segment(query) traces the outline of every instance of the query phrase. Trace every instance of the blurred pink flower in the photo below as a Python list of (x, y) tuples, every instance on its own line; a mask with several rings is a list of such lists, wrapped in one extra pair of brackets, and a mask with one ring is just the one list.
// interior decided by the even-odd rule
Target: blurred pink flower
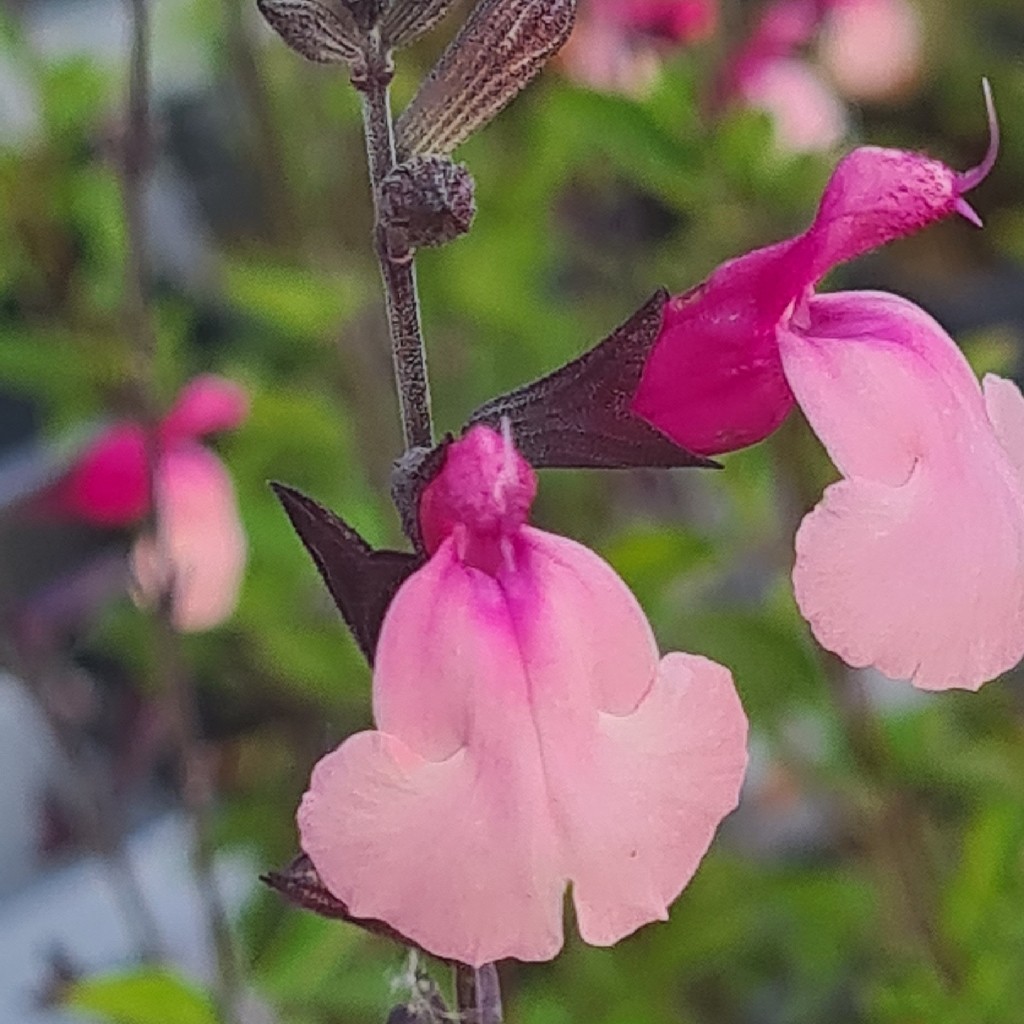
[(693, 291), (672, 300), (634, 400), (634, 410), (685, 448), (704, 454), (727, 452), (757, 442), (776, 429), (797, 400), (846, 479), (832, 487), (799, 528), (794, 582), (798, 603), (819, 641), (855, 666), (870, 666), (926, 689), (975, 688), (1016, 663), (1024, 653), (1024, 403), (1014, 384), (987, 378), (984, 396), (958, 348), (932, 319), (904, 299), (870, 291), (817, 295), (814, 286), (836, 265), (957, 212), (979, 222), (962, 195), (982, 181), (995, 160), (999, 133), (989, 95), (991, 149), (980, 167), (962, 175), (924, 156), (896, 150), (860, 148), (841, 161), (830, 179), (811, 228), (796, 237), (725, 263)]
[[(772, 0), (764, 8), (748, 38), (727, 64), (714, 101), (718, 108), (738, 100), (749, 107), (766, 111), (774, 121), (778, 143), (787, 151), (798, 152), (829, 149), (837, 145), (848, 132), (849, 118), (840, 94), (853, 101), (894, 99), (912, 85), (920, 72), (923, 44), (921, 19), (909, 0)], [(825, 75), (806, 54), (817, 40)]]
[(561, 58), (570, 76), (593, 88), (637, 95), (647, 90), (656, 78), (662, 55), (667, 49), (698, 43), (710, 37), (717, 27), (718, 0), (584, 0), (575, 30)]
[(509, 957), (531, 961), (550, 959), (562, 945), (563, 898), (570, 883), (581, 935), (590, 943), (609, 946), (650, 921), (662, 919), (699, 864), (721, 819), (735, 806), (746, 761), (746, 721), (728, 670), (701, 657), (673, 653), (660, 660), (650, 628), (635, 599), (612, 569), (589, 549), (526, 524), (536, 485), (533, 473), (508, 440), (479, 425), (449, 447), (443, 469), (424, 494), (420, 518), (431, 557), (401, 586), (385, 618), (376, 654), (373, 685), (376, 731), (356, 734), (319, 762), (297, 816), (303, 846), (329, 890), (356, 916), (382, 920), (433, 954), (476, 965)]
[(783, 150), (792, 153), (823, 151), (837, 146), (847, 134), (848, 122), (846, 108), (831, 86), (810, 62), (796, 57), (774, 57), (762, 62), (752, 63), (739, 83), (738, 94), (748, 107), (766, 112), (773, 122), (776, 141)]
[(919, 12), (908, 0), (832, 0), (821, 34), (820, 53), (822, 61), (832, 80), (843, 95), (854, 101), (878, 101), (892, 99), (907, 91), (920, 75), (923, 55), (923, 29)]
[(633, 35), (646, 35), (669, 43), (683, 45), (700, 41), (712, 35), (717, 25), (718, 6), (716, 0), (590, 0), (590, 7), (601, 17), (611, 23), (619, 25), (623, 30)]
[[(230, 616), (236, 604), (246, 558), (246, 544), (231, 480), (219, 459), (199, 443), (203, 436), (237, 426), (247, 415), (247, 396), (237, 384), (208, 374), (190, 381), (158, 428), (153, 477), (156, 494), (158, 537), (139, 537), (131, 555), (137, 595), (143, 601), (154, 601), (169, 585), (172, 589), (172, 614), (176, 628), (186, 631), (209, 629)], [(93, 443), (54, 490), (47, 503), (49, 508), (99, 526), (124, 527), (139, 524), (151, 509), (145, 430), (141, 424), (127, 422), (114, 425)]]
[(814, 40), (831, 0), (774, 0), (766, 5), (748, 37), (726, 66), (715, 97), (715, 106), (720, 107), (738, 102), (771, 115), (779, 146), (790, 153), (828, 149), (838, 144), (846, 134), (848, 122), (845, 108), (832, 87), (800, 52)]

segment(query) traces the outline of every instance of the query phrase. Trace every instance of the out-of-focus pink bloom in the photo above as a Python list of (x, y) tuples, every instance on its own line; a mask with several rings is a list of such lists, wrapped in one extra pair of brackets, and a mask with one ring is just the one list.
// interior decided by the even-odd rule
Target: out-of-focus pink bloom
[(711, 36), (717, 25), (717, 0), (587, 0), (582, 5), (576, 28), (561, 56), (562, 62), (572, 77), (593, 88), (635, 95), (641, 94), (648, 89), (656, 77), (663, 52), (668, 48), (695, 44)]
[(768, 113), (774, 125), (776, 141), (781, 148), (790, 153), (812, 152), (830, 149), (838, 145), (848, 132), (848, 121), (846, 108), (831, 86), (807, 60), (794, 57), (777, 57), (751, 65), (739, 83), (738, 93), (748, 107)]
[(678, 45), (691, 44), (708, 38), (716, 28), (718, 11), (717, 0), (590, 0), (590, 5), (600, 17), (619, 26), (632, 35), (644, 35)]
[(155, 482), (158, 513), (158, 538), (144, 535), (137, 540), (132, 552), (132, 567), (137, 591), (142, 601), (153, 601), (170, 588), (174, 627), (185, 632), (208, 630), (228, 619), (236, 606), (245, 568), (247, 544), (239, 515), (232, 481), (221, 461), (209, 451), (193, 443), (175, 447), (160, 459)]
[(373, 688), (376, 731), (356, 734), (318, 762), (297, 816), (302, 843), (326, 886), (356, 916), (384, 921), (433, 954), (476, 965), (508, 957), (531, 961), (552, 958), (562, 945), (563, 897), (571, 883), (580, 933), (590, 944), (611, 945), (644, 924), (660, 918), (693, 875), (721, 819), (735, 806), (746, 761), (746, 721), (727, 669), (700, 657), (673, 653), (660, 660), (648, 623), (631, 593), (608, 565), (584, 546), (526, 525), (536, 478), (508, 440), (479, 425), (448, 448), (445, 465), (424, 496), (420, 512), (430, 559), (402, 585), (387, 613), (376, 652)]
[(848, 123), (845, 108), (832, 87), (809, 61), (798, 53), (815, 38), (830, 0), (776, 0), (764, 8), (748, 38), (728, 63), (717, 89), (714, 103), (718, 108), (737, 102), (770, 115), (775, 126), (777, 143), (787, 152), (801, 152), (828, 149), (838, 144), (846, 134)]
[(891, 99), (906, 91), (920, 75), (923, 49), (923, 31), (919, 11), (907, 0), (832, 0), (821, 34), (820, 52), (823, 63), (841, 93), (849, 99), (857, 101), (877, 101)]
[[(170, 585), (172, 589), (172, 612), (176, 627), (185, 631), (207, 629), (228, 618), (235, 606), (246, 559), (246, 543), (230, 478), (220, 461), (199, 443), (203, 436), (237, 426), (247, 415), (247, 397), (238, 384), (210, 375), (194, 379), (182, 391), (173, 407), (156, 429), (153, 480), (156, 491), (158, 538), (141, 537), (131, 555), (138, 596), (152, 601)], [(47, 503), (49, 508), (99, 526), (122, 527), (138, 524), (151, 510), (146, 434), (141, 424), (128, 422), (113, 426), (92, 444), (55, 488)]]
[(1024, 651), (1024, 493), (1018, 473), (1024, 454), (1021, 442), (1024, 407), (1014, 385), (993, 378), (986, 383), (986, 403), (963, 357), (934, 321), (907, 301), (876, 293), (815, 294), (815, 286), (830, 268), (957, 212), (979, 222), (962, 195), (982, 180), (994, 162), (999, 136), (989, 94), (991, 150), (980, 167), (963, 175), (918, 154), (874, 148), (857, 149), (837, 165), (811, 227), (801, 235), (726, 263), (694, 290), (672, 301), (634, 400), (634, 410), (684, 447), (708, 455), (753, 444), (776, 428), (797, 400), (847, 479), (828, 490), (822, 504), (805, 519), (798, 536), (794, 578), (798, 603), (820, 642), (855, 666), (870, 666), (928, 689), (978, 686), (1015, 663)]

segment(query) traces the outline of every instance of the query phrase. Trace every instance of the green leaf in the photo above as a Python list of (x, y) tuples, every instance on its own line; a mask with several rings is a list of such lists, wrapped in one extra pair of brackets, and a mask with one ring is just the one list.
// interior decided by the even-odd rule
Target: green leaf
[(645, 108), (625, 97), (578, 88), (565, 88), (553, 95), (546, 111), (550, 127), (560, 132), (565, 140), (608, 160), (623, 174), (657, 194), (678, 199), (692, 192), (694, 175), (699, 165), (699, 150), (665, 129)]
[(361, 289), (353, 277), (341, 274), (319, 273), (287, 265), (236, 258), (227, 262), (224, 270), (226, 291), (233, 303), (241, 310), (288, 337), (301, 339), (320, 338), (337, 328), (359, 300)]
[(671, 646), (706, 656), (730, 667), (747, 711), (753, 722), (765, 725), (777, 724), (796, 708), (820, 707), (827, 691), (822, 668), (804, 628), (785, 600), (777, 599), (773, 604), (767, 601), (761, 610), (727, 609), (687, 612), (671, 637)]
[(123, 974), (90, 979), (74, 984), (64, 1001), (67, 1008), (112, 1024), (220, 1024), (220, 1019), (208, 994), (167, 970), (159, 968), (147, 968)]

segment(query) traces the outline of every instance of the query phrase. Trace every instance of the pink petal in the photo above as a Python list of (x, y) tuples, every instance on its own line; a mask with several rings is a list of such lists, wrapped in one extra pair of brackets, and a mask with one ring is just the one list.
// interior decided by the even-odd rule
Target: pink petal
[[(419, 516), (423, 540), (429, 554), (461, 524), (476, 540), (476, 548), (497, 547), (498, 539), (511, 534), (527, 520), (537, 487), (536, 477), (531, 467), (515, 449), (510, 435), (504, 436), (485, 426), (477, 425), (470, 428), (463, 437), (447, 446), (441, 469), (424, 490), (420, 500)], [(475, 554), (484, 556), (485, 552), (478, 550)], [(469, 558), (476, 564), (480, 558)], [(468, 559), (462, 550), (463, 562)]]
[(983, 380), (983, 390), (987, 413), (997, 436), (1010, 461), (1015, 467), (1020, 478), (1024, 482), (1024, 398), (1016, 384), (993, 374), (987, 374)]
[(617, 23), (630, 32), (647, 34), (675, 44), (693, 43), (706, 38), (714, 32), (717, 20), (717, 0), (599, 0), (594, 6), (602, 11), (602, 16)]
[(689, 451), (707, 455), (730, 451), (758, 442), (775, 430), (790, 411), (794, 402), (778, 353), (774, 329), (796, 297), (806, 286), (806, 274), (793, 241), (753, 252), (721, 266), (702, 284), (685, 295), (672, 299), (666, 309), (662, 330), (649, 357), (632, 404), (632, 410)]
[(1024, 652), (1024, 495), (1021, 484), (986, 415), (978, 384), (955, 344), (930, 317), (904, 299), (875, 293), (844, 293), (811, 299), (806, 326), (779, 334), (785, 372), (806, 415), (846, 479), (832, 485), (798, 530), (794, 585), (798, 603), (819, 642), (856, 667), (872, 665), (892, 678), (909, 678), (922, 689), (977, 688), (1018, 662)]
[(248, 397), (244, 389), (235, 382), (216, 375), (203, 375), (195, 378), (182, 389), (174, 405), (161, 424), (161, 439), (169, 445), (185, 440), (196, 440), (206, 435), (235, 428), (244, 421), (248, 413)]
[(689, 879), (722, 816), (734, 806), (744, 763), (745, 722), (727, 672), (694, 658), (669, 658), (659, 671), (650, 630), (632, 595), (604, 562), (572, 542), (524, 526), (512, 539), (511, 563), (494, 575), (460, 563), (454, 535), (403, 585), (388, 612), (378, 647), (374, 686), (377, 732), (354, 737), (320, 763), (298, 814), (302, 843), (329, 888), (355, 915), (383, 919), (431, 952), (473, 964), (509, 957), (534, 961), (552, 957), (561, 945), (562, 900), (571, 882), (582, 931), (589, 940), (607, 944), (659, 917)]
[(165, 455), (158, 464), (157, 482), (159, 545), (146, 535), (137, 541), (132, 553), (132, 567), (140, 597), (149, 603), (157, 599), (170, 580), (173, 584), (172, 612), (175, 628), (185, 632), (209, 629), (229, 618), (236, 606), (246, 560), (246, 542), (230, 477), (217, 457), (196, 445), (187, 445)]
[(702, 455), (735, 450), (762, 440), (780, 424), (792, 407), (793, 397), (779, 358), (776, 333), (797, 315), (818, 280), (839, 263), (915, 231), (957, 211), (962, 191), (957, 174), (942, 164), (914, 153), (869, 147), (855, 150), (838, 164), (826, 188), (813, 224), (804, 234), (725, 263), (697, 288), (669, 302), (662, 330), (648, 358), (631, 409), (684, 448)]
[(91, 444), (55, 489), (53, 503), (57, 509), (97, 525), (112, 527), (131, 525), (141, 520), (149, 510), (149, 482), (146, 461), (145, 434), (137, 424), (125, 423), (113, 427)]
[(651, 920), (667, 918), (667, 909), (694, 875), (722, 819), (736, 806), (746, 763), (746, 720), (728, 670), (705, 659), (687, 654), (669, 654), (662, 662), (649, 693), (633, 713), (623, 717), (599, 714), (596, 724), (583, 721), (576, 742), (552, 730), (545, 751), (556, 814), (562, 822), (568, 848), (577, 921), (583, 940), (596, 945), (612, 945)]
[(942, 163), (914, 152), (861, 146), (838, 163), (828, 183), (814, 223), (806, 235), (813, 280), (819, 279), (835, 266), (897, 239), (910, 235), (954, 213), (961, 192), (957, 183), (957, 173)]
[(748, 66), (739, 87), (740, 94), (748, 106), (765, 111), (772, 119), (777, 143), (782, 150), (793, 153), (815, 152), (833, 148), (842, 141), (848, 131), (848, 120), (845, 107), (833, 89), (809, 62), (798, 57), (774, 57)]
[(319, 763), (297, 815), (302, 844), (329, 889), (356, 915), (382, 919), (432, 953), (474, 964), (510, 957), (525, 960), (551, 959), (561, 946), (565, 867), (548, 809), (542, 765), (530, 711), (528, 681), (501, 589), (491, 575), (463, 567), (455, 557), (453, 540), (447, 540), (430, 562), (403, 585), (387, 614), (378, 646), (374, 684), (376, 721), (382, 732), (356, 735)]

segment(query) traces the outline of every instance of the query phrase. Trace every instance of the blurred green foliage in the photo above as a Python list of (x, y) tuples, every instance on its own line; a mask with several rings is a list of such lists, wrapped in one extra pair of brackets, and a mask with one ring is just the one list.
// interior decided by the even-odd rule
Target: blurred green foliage
[[(648, 927), (613, 950), (588, 949), (574, 939), (553, 965), (507, 967), (507, 1019), (515, 1024), (860, 1024), (1010, 1024), (1022, 1020), (1019, 986), (1024, 973), (1024, 712), (1018, 680), (982, 692), (894, 704), (860, 736), (832, 666), (813, 645), (787, 587), (792, 531), (807, 502), (807, 486), (784, 468), (797, 459), (817, 493), (830, 470), (798, 422), (769, 443), (727, 459), (723, 473), (545, 474), (536, 520), (599, 547), (639, 595), (665, 648), (700, 652), (732, 666), (752, 723), (761, 765), (745, 798), (752, 822), (723, 834), (665, 924)], [(251, 419), (220, 445), (237, 485), (252, 558), (237, 616), (214, 634), (187, 639), (191, 668), (225, 726), (219, 843), (246, 849), (260, 870), (282, 865), (294, 851), (293, 812), (314, 759), (369, 718), (369, 673), (265, 483), (282, 479), (335, 509), (376, 543), (401, 543), (386, 484), (400, 442), (376, 276), (357, 106), (341, 74), (304, 64), (276, 41), (240, 52), (236, 0), (195, 5), (176, 30), (210, 59), (214, 94), (225, 97), (222, 176), (238, 175), (247, 216), (213, 218), (214, 273), (201, 289), (161, 280), (157, 292), (161, 392), (167, 401), (192, 374), (213, 369), (241, 379), (254, 395)], [(716, 121), (701, 113), (714, 55), (697, 51), (669, 58), (652, 93), (640, 100), (590, 91), (551, 72), (460, 153), (478, 180), (479, 219), (469, 237), (418, 260), (438, 422), (450, 431), (482, 400), (555, 367), (608, 333), (660, 284), (683, 292), (721, 260), (799, 229), (808, 221), (835, 155), (789, 155), (777, 148), (766, 116), (741, 110)], [(118, 182), (103, 141), (122, 103), (122, 71), (82, 60), (41, 58), (10, 21), (2, 47), (40, 94), (40, 131), (0, 153), (0, 382), (37, 403), (52, 438), (130, 409), (126, 385), (132, 358), (120, 317), (125, 246)], [(858, 110), (858, 133), (865, 141), (927, 148), (964, 167), (984, 148), (979, 76), (990, 74), (1006, 125), (1003, 157), (979, 203), (991, 227), (976, 238), (961, 224), (897, 246), (870, 265), (891, 287), (957, 295), (964, 266), (989, 270), (1024, 257), (1024, 59), (1024, 18), (1018, 0), (928, 0), (928, 65), (919, 93), (896, 105)], [(289, 1024), (382, 1022), (402, 966), (402, 953), (351, 928), (290, 910), (255, 883), (240, 929), (248, 985)], [(155, 968), (76, 984), (68, 1005), (114, 1024), (209, 1024), (214, 1004), (183, 981)], [(145, 692), (146, 629), (124, 601), (82, 643), (127, 665)], [(1018, 366), (1021, 325), (978, 326), (972, 349), (984, 365)], [(779, 850), (763, 839), (809, 806), (827, 834)], [(402, 61), (397, 92), (406, 98), (439, 44), (433, 37)]]

